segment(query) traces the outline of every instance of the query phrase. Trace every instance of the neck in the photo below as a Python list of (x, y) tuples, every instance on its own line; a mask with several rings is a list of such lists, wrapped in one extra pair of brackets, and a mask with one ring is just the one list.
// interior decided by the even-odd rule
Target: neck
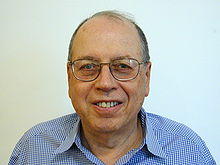
[(90, 131), (92, 130), (85, 127), (82, 127), (81, 135), (82, 142), (84, 146), (88, 149), (101, 160), (106, 164), (114, 164), (120, 157), (124, 155), (129, 151), (135, 148), (137, 148), (141, 145), (143, 138), (143, 133), (140, 121), (138, 119), (135, 125), (134, 123), (131, 127), (130, 124), (128, 127), (118, 130), (114, 132), (103, 132)]

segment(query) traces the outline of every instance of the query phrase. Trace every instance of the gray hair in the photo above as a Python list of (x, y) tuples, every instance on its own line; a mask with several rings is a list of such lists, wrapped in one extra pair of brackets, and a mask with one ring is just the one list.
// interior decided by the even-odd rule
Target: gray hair
[(105, 17), (110, 18), (118, 20), (125, 20), (129, 22), (134, 25), (137, 31), (140, 38), (141, 43), (140, 47), (141, 46), (143, 58), (144, 61), (147, 62), (150, 60), (148, 45), (147, 40), (144, 33), (141, 28), (137, 25), (133, 19), (127, 15), (124, 14), (117, 11), (113, 11), (112, 10), (108, 11), (103, 11), (96, 13), (90, 17), (86, 19), (78, 25), (78, 26), (74, 32), (71, 38), (69, 46), (68, 59), (68, 61), (71, 61), (72, 57), (71, 49), (72, 49), (73, 42), (77, 33), (81, 26), (89, 20), (95, 17), (100, 16), (107, 16)]

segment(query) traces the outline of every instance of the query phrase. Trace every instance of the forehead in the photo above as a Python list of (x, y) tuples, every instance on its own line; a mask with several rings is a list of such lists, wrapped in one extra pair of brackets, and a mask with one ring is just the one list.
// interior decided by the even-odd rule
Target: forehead
[(140, 55), (141, 50), (140, 45), (140, 39), (134, 25), (126, 20), (114, 18), (110, 18), (102, 16), (98, 16), (89, 20), (81, 26), (76, 35), (74, 40), (71, 52), (74, 57), (78, 55), (82, 56), (99, 55), (103, 54), (104, 55), (113, 55), (118, 56), (116, 55), (131, 56), (135, 56)]
[(122, 28), (130, 29), (131, 31), (135, 32), (135, 29), (133, 24), (128, 21), (124, 19), (119, 17), (102, 16), (98, 16), (93, 18), (92, 18), (85, 22), (81, 27), (79, 31), (83, 31), (86, 32), (88, 30), (97, 29), (95, 30), (103, 31), (105, 28), (107, 32), (113, 28), (117, 28), (114, 30)]

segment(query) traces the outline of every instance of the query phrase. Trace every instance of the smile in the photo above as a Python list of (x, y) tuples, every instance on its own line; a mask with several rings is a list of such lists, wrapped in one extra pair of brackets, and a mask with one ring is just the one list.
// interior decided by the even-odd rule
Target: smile
[(113, 101), (111, 102), (99, 102), (94, 105), (96, 105), (103, 108), (108, 108), (113, 107), (122, 103), (114, 101)]

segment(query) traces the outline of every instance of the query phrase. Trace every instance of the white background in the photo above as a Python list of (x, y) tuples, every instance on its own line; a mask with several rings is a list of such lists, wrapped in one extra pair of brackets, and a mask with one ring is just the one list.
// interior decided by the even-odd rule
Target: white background
[(0, 165), (7, 164), (9, 157), (16, 143), (26, 130), (38, 123), (73, 112), (67, 93), (66, 63), (68, 46), (70, 38), (75, 28), (81, 21), (95, 12), (108, 9), (115, 9), (131, 13), (145, 32), (149, 42), (151, 59), (153, 64), (152, 72), (151, 91), (150, 95), (145, 101), (144, 106), (148, 112), (156, 113), (180, 122), (186, 124), (199, 134), (205, 141), (216, 161), (220, 164), (220, 145), (219, 141), (220, 137), (220, 43), (220, 0), (181, 0), (110, 0), (59, 0), (0, 0), (0, 128), (1, 132), (0, 137)]

